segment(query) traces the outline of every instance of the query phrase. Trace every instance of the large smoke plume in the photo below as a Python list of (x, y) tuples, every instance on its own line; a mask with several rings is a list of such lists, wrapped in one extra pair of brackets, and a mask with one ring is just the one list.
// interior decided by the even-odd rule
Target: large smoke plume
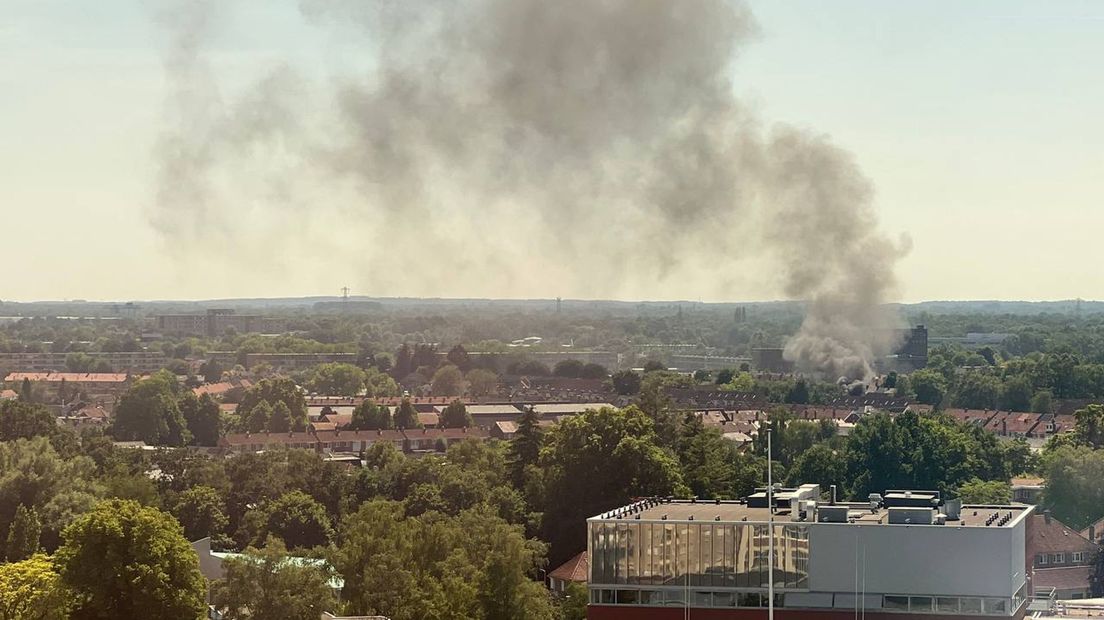
[(231, 254), (310, 263), (351, 262), (359, 267), (356, 289), (376, 294), (555, 296), (660, 298), (669, 287), (715, 298), (741, 298), (742, 270), (770, 273), (786, 297), (807, 301), (807, 319), (785, 351), (804, 370), (857, 377), (870, 375), (870, 361), (893, 346), (886, 330), (895, 320), (883, 306), (894, 289), (893, 268), (903, 249), (878, 232), (869, 186), (850, 157), (822, 136), (787, 126), (766, 126), (735, 94), (733, 61), (755, 34), (754, 20), (741, 4), (724, 0), (420, 0), (302, 0), (298, 10), (310, 25), (361, 42), (359, 68), (320, 76), (278, 65), (241, 96), (225, 97), (217, 88), (204, 43), (220, 16), (215, 1), (179, 1), (160, 14), (170, 36), (165, 65), (170, 85), (166, 129), (155, 153), (161, 172), (150, 221), (183, 256)]

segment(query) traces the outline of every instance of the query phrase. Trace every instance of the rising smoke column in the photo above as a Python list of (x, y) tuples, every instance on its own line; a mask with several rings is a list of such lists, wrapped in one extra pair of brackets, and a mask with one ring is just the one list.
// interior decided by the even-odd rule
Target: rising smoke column
[[(691, 283), (700, 296), (740, 297), (728, 284), (747, 258), (770, 257), (784, 294), (808, 302), (807, 319), (786, 350), (802, 370), (854, 377), (869, 375), (871, 361), (892, 346), (877, 329), (894, 323), (883, 307), (894, 287), (893, 267), (902, 250), (879, 233), (870, 205), (871, 190), (849, 156), (820, 136), (788, 127), (769, 128), (734, 95), (733, 62), (755, 33), (754, 20), (741, 4), (724, 0), (422, 0), (301, 0), (300, 11), (309, 24), (360, 40), (365, 70), (307, 77), (283, 67), (260, 79), (241, 99), (216, 105), (198, 30), (210, 22), (210, 5), (180, 1), (176, 10), (201, 14), (172, 22), (167, 70), (175, 113), (161, 143), (185, 147), (157, 151), (163, 170), (151, 218), (173, 247), (220, 252), (205, 232), (245, 222), (264, 229), (289, 259), (306, 259), (319, 221), (371, 243), (326, 248), (335, 260), (351, 260), (362, 266), (358, 288), (383, 294), (548, 296), (552, 291), (587, 297), (660, 297), (665, 286)], [(411, 247), (433, 254), (411, 261)]]

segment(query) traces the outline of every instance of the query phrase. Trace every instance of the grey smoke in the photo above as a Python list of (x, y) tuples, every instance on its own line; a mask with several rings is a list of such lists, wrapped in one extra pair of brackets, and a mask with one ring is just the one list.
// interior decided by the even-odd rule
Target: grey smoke
[(170, 39), (165, 65), (170, 86), (166, 130), (156, 152), (161, 171), (150, 221), (182, 256), (258, 250), (277, 243), (282, 259), (352, 261), (360, 267), (356, 290), (381, 294), (620, 297), (657, 298), (667, 286), (692, 287), (703, 297), (742, 298), (732, 272), (763, 268), (764, 258), (785, 296), (808, 301), (807, 320), (785, 349), (802, 370), (855, 377), (870, 375), (872, 360), (894, 345), (882, 330), (897, 320), (884, 308), (894, 289), (893, 269), (904, 249), (880, 233), (871, 206), (871, 189), (849, 156), (821, 136), (786, 126), (764, 128), (763, 121), (734, 95), (733, 67), (741, 48), (755, 38), (755, 21), (742, 4), (723, 0), (422, 0), (301, 0), (300, 12), (312, 26), (362, 42), (363, 71), (313, 77), (280, 66), (231, 102), (219, 95), (203, 45), (217, 16), (212, 2), (179, 1), (167, 22)]

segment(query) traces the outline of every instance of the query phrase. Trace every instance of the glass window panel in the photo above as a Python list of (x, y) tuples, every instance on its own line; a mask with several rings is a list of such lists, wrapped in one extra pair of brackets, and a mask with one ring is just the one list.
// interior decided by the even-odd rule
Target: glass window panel
[(693, 585), (702, 585), (707, 586), (712, 585), (712, 548), (713, 544), (712, 531), (713, 527), (712, 524), (703, 524), (697, 527), (700, 534), (699, 542), (700, 560), (700, 564), (697, 577), (694, 581)]
[(600, 603), (605, 604), (615, 604), (615, 591), (608, 589), (602, 589), (599, 591), (600, 595)]
[(671, 606), (676, 605), (683, 606), (686, 604), (685, 598), (682, 590), (668, 590), (664, 592), (664, 606)]
[(982, 610), (981, 598), (960, 598), (960, 612), (969, 613), (980, 614)]
[(637, 604), (639, 601), (639, 593), (635, 590), (617, 590), (617, 600), (618, 604)]
[(624, 583), (631, 584), (639, 583), (638, 578), (637, 567), (638, 561), (636, 555), (638, 551), (639, 547), (637, 539), (638, 533), (638, 524), (634, 522), (630, 522), (620, 525), (623, 530), (625, 545), (625, 570)]
[(984, 612), (988, 614), (1004, 614), (1008, 612), (1008, 599), (984, 599)]
[(675, 583), (677, 579), (676, 568), (677, 551), (676, 547), (675, 528), (674, 524), (664, 524), (663, 526), (663, 583), (670, 584)]
[(920, 597), (914, 596), (910, 598), (909, 607), (910, 611), (932, 611), (932, 597)]
[(687, 524), (675, 524), (676, 543), (675, 548), (675, 578), (677, 583), (685, 585), (687, 583), (688, 573), (689, 533)]
[(736, 603), (736, 597), (734, 592), (714, 592), (713, 597), (713, 607), (733, 607)]
[(959, 609), (957, 597), (935, 597), (935, 610), (939, 612), (957, 612)]
[(646, 584), (654, 583), (653, 576), (654, 575), (652, 565), (655, 548), (652, 541), (652, 525), (648, 523), (642, 523), (639, 525), (640, 537), (640, 552), (639, 556), (640, 566), (638, 567), (639, 575), (639, 583)]
[(889, 609), (907, 611), (909, 608), (909, 601), (907, 596), (894, 596), (888, 595), (884, 597), (884, 608)]
[(748, 546), (749, 540), (748, 533), (748, 529), (746, 525), (739, 525), (734, 527), (734, 538), (733, 542), (734, 548), (734, 582), (737, 587), (747, 587), (749, 583), (748, 573), (749, 569), (748, 554)]
[(757, 592), (741, 592), (737, 594), (737, 605), (740, 607), (761, 607), (761, 595)]
[(644, 605), (657, 604), (661, 604), (663, 600), (660, 592), (648, 590), (643, 590), (639, 592), (639, 603)]
[(712, 592), (704, 591), (696, 591), (692, 593), (691, 599), (692, 601), (692, 606), (697, 607), (713, 607), (712, 596)]
[(690, 585), (699, 585), (701, 572), (700, 561), (700, 541), (701, 539), (700, 526), (695, 523), (685, 525), (686, 529), (686, 571), (687, 579), (686, 583)]

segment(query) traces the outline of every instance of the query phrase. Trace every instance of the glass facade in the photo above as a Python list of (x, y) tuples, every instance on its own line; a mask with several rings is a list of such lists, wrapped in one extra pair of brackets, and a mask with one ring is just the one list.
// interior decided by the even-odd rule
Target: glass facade
[[(809, 525), (798, 522), (788, 523), (709, 522), (606, 519), (589, 522), (590, 601), (597, 604), (710, 607), (765, 607), (768, 603), (767, 589), (772, 578), (767, 567), (771, 528), (773, 527), (775, 607), (810, 608), (850, 608), (856, 605), (854, 593), (809, 593)], [(1000, 598), (883, 593), (867, 593), (866, 608), (911, 613), (1010, 616), (1025, 603), (1022, 589), (1012, 598)]]
[[(766, 588), (771, 578), (768, 574), (768, 524), (704, 522), (668, 522), (613, 520), (591, 523), (589, 553), (592, 585), (660, 585), (693, 587)], [(808, 584), (808, 528), (798, 524), (774, 524), (775, 553), (773, 577), (776, 589), (806, 589)]]

